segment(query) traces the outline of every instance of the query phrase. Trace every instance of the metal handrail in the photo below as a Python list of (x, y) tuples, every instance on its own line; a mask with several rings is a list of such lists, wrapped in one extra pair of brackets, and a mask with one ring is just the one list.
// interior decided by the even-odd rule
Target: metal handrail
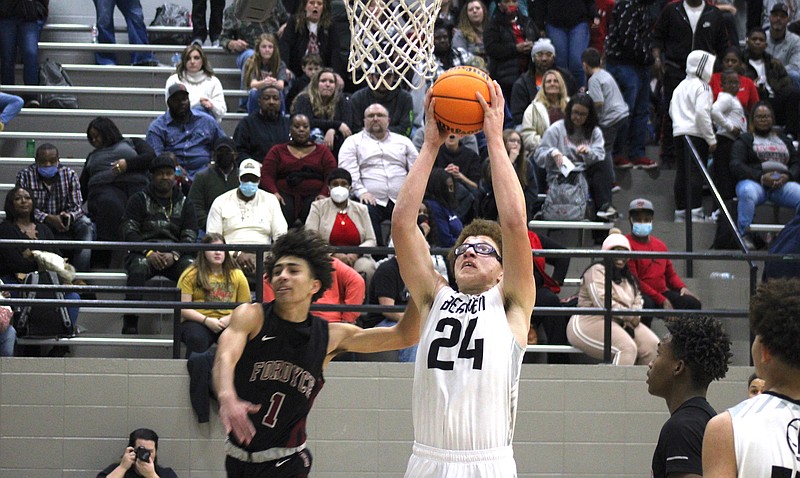
[[(685, 135), (683, 138), (692, 154), (695, 162), (703, 174), (703, 179), (710, 188), (715, 201), (723, 213), (726, 220), (726, 225), (732, 230), (735, 235), (741, 251), (745, 253), (749, 252), (741, 234), (735, 225), (731, 215), (722, 199), (720, 194), (704, 163), (692, 142)], [(686, 198), (687, 202), (685, 228), (686, 226), (686, 241), (687, 251), (691, 252), (693, 247), (691, 237), (692, 225), (690, 209), (691, 209), (691, 188), (687, 186), (686, 191)], [(754, 295), (757, 279), (757, 267), (752, 260), (747, 259), (750, 266), (750, 293)], [(691, 184), (691, 178), (692, 171), (688, 163), (685, 168), (687, 176), (686, 180), (687, 184)], [(691, 260), (687, 264), (687, 276), (692, 277)]]
[[(657, 252), (611, 251), (581, 249), (534, 250), (531, 255), (546, 257), (594, 258), (601, 257), (607, 270), (613, 267), (613, 260), (620, 257), (644, 259), (649, 258), (662, 258), (692, 260), (746, 261), (751, 264), (754, 260), (786, 260), (800, 262), (800, 255), (770, 254), (765, 252), (745, 253), (729, 251), (719, 252)], [(90, 248), (101, 250), (144, 250), (148, 249), (187, 252), (206, 250), (237, 250), (256, 253), (256, 277), (264, 277), (263, 256), (272, 246), (259, 244), (140, 243), (93, 241)], [(604, 362), (611, 363), (611, 329), (612, 317), (616, 315), (631, 315), (650, 316), (663, 315), (666, 311), (659, 309), (627, 310), (614, 310), (611, 303), (611, 274), (605, 274), (605, 302), (601, 308), (539, 307), (534, 310), (534, 315), (572, 315), (576, 313), (603, 315), (605, 324), (604, 337)], [(146, 301), (106, 300), (0, 299), (0, 304), (19, 305), (29, 304), (106, 307), (152, 307), (153, 303)], [(175, 310), (174, 345), (173, 355), (179, 354), (179, 340), (180, 310), (184, 308), (232, 308), (239, 304), (205, 303), (189, 303), (177, 301), (160, 301), (158, 305)], [(87, 247), (87, 243), (79, 241), (56, 241), (0, 239), (0, 247), (15, 246), (74, 249)], [(404, 306), (313, 304), (311, 308), (319, 311), (399, 312), (404, 310)], [(124, 292), (129, 288), (101, 286), (38, 286), (5, 284), (0, 289), (48, 288), (75, 291), (108, 291)], [(747, 317), (747, 310), (733, 309), (715, 310), (670, 310), (669, 315), (680, 316), (701, 313), (714, 316)], [(335, 252), (351, 253), (355, 252), (381, 254), (394, 253), (393, 249), (384, 247), (334, 247)], [(261, 287), (255, 287), (257, 302), (263, 301), (263, 291)], [(447, 254), (448, 249), (432, 248), (431, 253), (437, 255)], [(168, 288), (151, 288), (161, 292), (169, 292), (178, 289)], [(132, 288), (140, 293), (147, 288)]]

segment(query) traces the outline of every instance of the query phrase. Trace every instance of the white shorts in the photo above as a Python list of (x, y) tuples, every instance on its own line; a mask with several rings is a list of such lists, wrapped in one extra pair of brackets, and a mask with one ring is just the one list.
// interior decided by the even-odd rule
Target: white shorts
[(516, 465), (511, 446), (484, 450), (445, 450), (414, 443), (405, 476), (407, 478), (517, 478)]

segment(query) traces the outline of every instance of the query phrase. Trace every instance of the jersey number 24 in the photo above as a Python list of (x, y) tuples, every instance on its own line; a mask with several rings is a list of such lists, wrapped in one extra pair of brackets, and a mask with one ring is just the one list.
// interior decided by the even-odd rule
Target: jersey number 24
[(470, 319), (467, 325), (465, 333), (462, 338), (462, 323), (454, 317), (446, 317), (439, 320), (436, 326), (436, 332), (444, 332), (445, 328), (450, 327), (450, 331), (449, 336), (442, 337), (432, 340), (427, 359), (428, 368), (434, 368), (444, 370), (453, 370), (455, 362), (447, 360), (439, 360), (440, 349), (446, 349), (459, 346), (457, 358), (461, 359), (473, 359), (472, 368), (479, 371), (482, 367), (483, 353), (483, 347), (484, 339), (474, 339), (474, 348), (469, 348), (477, 322), (477, 318)]

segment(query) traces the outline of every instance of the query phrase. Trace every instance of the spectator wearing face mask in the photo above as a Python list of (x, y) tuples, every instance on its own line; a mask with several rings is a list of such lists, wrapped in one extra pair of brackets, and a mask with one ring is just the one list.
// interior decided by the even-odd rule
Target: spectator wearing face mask
[[(352, 187), (352, 177), (348, 171), (341, 168), (336, 168), (328, 176), (327, 181), (330, 197), (319, 199), (312, 203), (304, 228), (310, 230), (315, 231), (332, 246), (347, 247), (375, 247), (377, 243), (375, 234), (366, 205), (350, 198)], [(333, 256), (363, 275), (368, 285), (376, 269), (376, 262), (369, 254), (347, 253), (336, 252)]]
[[(702, 308), (700, 300), (688, 289), (675, 270), (671, 260), (666, 258), (652, 258), (638, 259), (632, 258), (629, 263), (630, 270), (638, 280), (644, 301), (644, 309), (658, 308), (663, 309), (693, 309), (698, 310)], [(629, 220), (631, 224), (632, 234), (627, 235), (632, 251), (657, 252), (668, 252), (667, 246), (659, 239), (652, 235), (654, 211), (653, 203), (647, 199), (639, 198), (632, 201), (629, 207)], [(652, 317), (642, 318), (642, 322), (649, 326), (652, 321)]]
[(197, 174), (194, 181), (191, 185), (188, 196), (195, 208), (198, 224), (204, 233), (209, 211), (214, 200), (225, 192), (236, 189), (239, 184), (235, 161), (237, 154), (236, 146), (233, 140), (226, 136), (222, 136), (214, 143), (213, 162), (211, 166)]
[[(258, 188), (261, 175), (261, 164), (250, 158), (243, 160), (239, 167), (239, 188), (221, 194), (211, 205), (206, 224), (206, 234), (217, 233), (223, 236), (227, 244), (272, 244), (275, 239), (287, 232), (287, 224), (276, 196)], [(255, 253), (250, 252), (234, 251), (232, 257), (237, 265), (250, 277), (255, 273)]]

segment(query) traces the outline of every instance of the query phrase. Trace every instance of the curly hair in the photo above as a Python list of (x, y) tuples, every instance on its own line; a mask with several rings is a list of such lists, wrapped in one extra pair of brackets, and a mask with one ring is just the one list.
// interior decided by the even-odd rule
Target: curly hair
[(760, 285), (750, 302), (750, 326), (753, 334), (760, 336), (761, 343), (774, 355), (791, 367), (800, 368), (800, 344), (797, 339), (800, 335), (800, 279), (775, 279)]
[(315, 231), (300, 229), (302, 230), (291, 231), (278, 238), (272, 246), (271, 251), (265, 259), (265, 270), (268, 280), (272, 281), (274, 265), (283, 257), (292, 256), (305, 260), (308, 264), (313, 278), (322, 282), (319, 291), (312, 296), (312, 302), (318, 299), (332, 284), (332, 278), (333, 270), (330, 245)]
[(666, 321), (666, 327), (671, 336), (671, 345), (674, 358), (685, 361), (691, 371), (693, 384), (698, 387), (706, 388), (712, 381), (721, 379), (725, 377), (732, 355), (730, 350), (731, 342), (720, 321), (712, 317), (704, 315), (695, 315), (682, 318)]
[(485, 236), (490, 238), (497, 246), (497, 252), (501, 257), (503, 256), (502, 231), (498, 222), (484, 219), (475, 219), (463, 228), (453, 247), (449, 250), (447, 258), (451, 268), (454, 268), (455, 258), (454, 250), (464, 242), (468, 237), (475, 236)]

